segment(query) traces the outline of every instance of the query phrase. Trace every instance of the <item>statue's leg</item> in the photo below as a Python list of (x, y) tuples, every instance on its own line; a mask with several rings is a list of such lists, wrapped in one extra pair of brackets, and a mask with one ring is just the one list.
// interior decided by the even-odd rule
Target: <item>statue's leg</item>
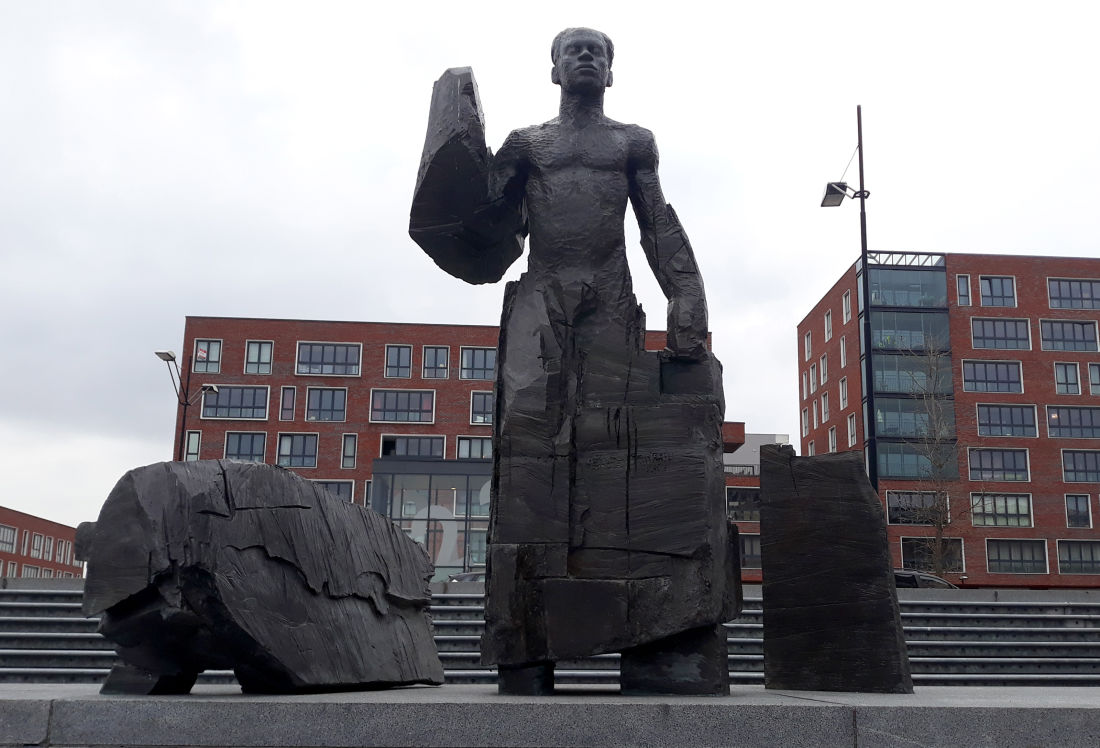
[(184, 672), (172, 674), (155, 673), (125, 664), (114, 665), (99, 691), (104, 694), (163, 695), (183, 695), (190, 693), (199, 672)]
[(550, 695), (554, 693), (554, 670), (555, 664), (551, 662), (541, 662), (518, 666), (499, 666), (498, 671), (498, 693), (508, 695), (525, 695), (529, 696)]
[(620, 689), (623, 694), (725, 695), (729, 693), (726, 634), (723, 625), (717, 625), (694, 628), (651, 643), (624, 650), (621, 655)]

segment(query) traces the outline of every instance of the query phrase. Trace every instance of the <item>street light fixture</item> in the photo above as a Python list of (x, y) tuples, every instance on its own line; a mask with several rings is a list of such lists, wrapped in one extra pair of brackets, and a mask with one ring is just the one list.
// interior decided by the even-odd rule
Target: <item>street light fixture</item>
[(180, 420), (179, 444), (176, 460), (183, 461), (185, 442), (187, 415), (187, 409), (207, 392), (217, 394), (219, 390), (217, 385), (209, 384), (203, 384), (196, 393), (190, 393), (190, 384), (191, 366), (187, 367), (187, 376), (185, 381), (179, 366), (176, 355), (173, 351), (165, 350), (155, 351), (155, 355), (167, 365), (179, 406), (182, 410), (182, 416)]
[(878, 488), (877, 473), (877, 451), (873, 394), (874, 385), (872, 359), (870, 351), (871, 327), (869, 308), (870, 294), (866, 210), (865, 203), (870, 194), (864, 183), (864, 152), (862, 134), (861, 106), (857, 105), (857, 143), (859, 178), (859, 190), (853, 190), (843, 181), (828, 183), (820, 207), (835, 207), (841, 205), (845, 197), (860, 200), (861, 247), (861, 302), (858, 311), (862, 314), (863, 342), (861, 349), (865, 385), (863, 394), (865, 402), (864, 417), (864, 439), (867, 471), (871, 482), (877, 492)]

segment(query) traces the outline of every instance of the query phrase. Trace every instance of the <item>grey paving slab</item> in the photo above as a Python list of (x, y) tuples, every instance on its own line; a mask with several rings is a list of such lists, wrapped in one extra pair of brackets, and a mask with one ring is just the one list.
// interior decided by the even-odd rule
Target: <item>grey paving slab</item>
[(22, 698), (7, 700), (0, 705), (0, 745), (35, 745), (46, 742), (48, 735), (51, 702), (43, 699)]

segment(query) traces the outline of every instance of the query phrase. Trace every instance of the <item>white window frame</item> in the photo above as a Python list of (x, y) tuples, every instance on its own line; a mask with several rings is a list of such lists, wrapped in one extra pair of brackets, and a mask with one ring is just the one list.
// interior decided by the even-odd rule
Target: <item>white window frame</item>
[(841, 336), (840, 341), (840, 368), (844, 369), (847, 365), (846, 338), (846, 336)]
[(1047, 297), (1049, 309), (1060, 312), (1068, 310), (1073, 311), (1096, 312), (1096, 308), (1053, 307), (1050, 292), (1050, 288), (1049, 284), (1051, 280), (1060, 281), (1074, 281), (1094, 283), (1100, 281), (1100, 278), (1090, 278), (1059, 276), (1047, 276), (1044, 281)]
[[(1026, 391), (1026, 387), (1024, 375), (1024, 368), (1020, 359), (993, 359), (965, 358), (960, 361), (960, 366), (959, 373), (963, 391), (970, 393), (1001, 395), (1023, 395)], [(1020, 392), (992, 392), (985, 390), (968, 389), (966, 386), (965, 371), (965, 363), (1004, 364), (1014, 364), (1019, 368), (1020, 374), (1020, 384), (1021, 388)], [(989, 349), (979, 349), (982, 350), (991, 350)]]
[(396, 457), (400, 459), (406, 456), (384, 454), (384, 443), (387, 438), (435, 438), (442, 439), (441, 456), (439, 459), (445, 459), (447, 454), (447, 446), (448, 440), (446, 434), (432, 433), (406, 433), (384, 432), (379, 434), (378, 445), (378, 457)]
[[(495, 382), (499, 361), (499, 349), (495, 346), (464, 345), (459, 347), (458, 375), (459, 381), (474, 382)], [(463, 350), (492, 350), (496, 352), (496, 357), (494, 367), (494, 376), (489, 379), (472, 377), (463, 377), (462, 372), (463, 368), (462, 364)]]
[[(439, 405), (438, 396), (438, 391), (433, 388), (420, 388), (412, 389), (379, 387), (381, 388), (370, 388), (370, 400), (368, 404), (368, 414), (370, 423), (419, 424), (434, 424), (436, 420)], [(374, 418), (373, 399), (374, 394), (379, 391), (384, 392), (401, 392), (432, 393), (433, 397), (432, 416), (431, 420), (415, 421), (396, 421), (378, 420)]]
[(44, 540), (44, 534), (33, 532), (31, 535), (31, 541), (30, 558), (41, 559), (43, 550)]
[(842, 300), (842, 324), (846, 324), (850, 321), (852, 316), (851, 311), (851, 290), (847, 290), (843, 293)]
[[(225, 347), (223, 339), (209, 338), (195, 338), (193, 342), (193, 347), (191, 363), (191, 372), (202, 374), (217, 374), (221, 373), (222, 364), (224, 360), (224, 355)], [(205, 369), (201, 371), (196, 370), (195, 366), (198, 362), (198, 344), (201, 342), (216, 342), (219, 344), (218, 363), (218, 368), (214, 370)]]
[[(415, 354), (416, 346), (411, 343), (386, 343), (383, 352), (383, 379), (409, 379), (413, 378), (413, 372), (415, 368)], [(391, 348), (407, 348), (409, 352), (409, 373), (407, 376), (391, 375), (387, 373), (388, 365), (388, 353)]]
[[(304, 413), (304, 421), (308, 423), (346, 423), (348, 419), (348, 412), (350, 400), (349, 395), (349, 388), (345, 387), (311, 386), (307, 386)], [(309, 419), (309, 398), (310, 392), (315, 390), (328, 390), (332, 391), (341, 390), (345, 393), (344, 404), (344, 415), (343, 419), (337, 420), (331, 420)]]
[[(1012, 317), (1004, 317), (1004, 318), (984, 316), (974, 316), (969, 318), (970, 320), (969, 330), (970, 340), (970, 348), (975, 351), (991, 351), (995, 352), (1010, 351), (1029, 351), (1034, 349), (1034, 341), (1031, 331), (1030, 318)], [(979, 348), (974, 345), (975, 336), (974, 338), (973, 321), (1012, 321), (1016, 322), (1025, 321), (1028, 335), (1028, 344), (1027, 348)]]
[(847, 377), (842, 377), (839, 381), (839, 409), (844, 411), (848, 406), (848, 381)]
[(0, 548), (0, 552), (15, 554), (18, 545), (19, 533), (18, 528), (4, 524), (0, 524), (0, 529), (6, 530), (10, 530), (12, 534), (11, 539), (11, 546), (10, 550), (4, 548)]
[(831, 310), (826, 310), (824, 314), (824, 342), (827, 342), (831, 340), (833, 332), (832, 325), (832, 317)]
[(242, 431), (226, 430), (223, 435), (223, 459), (230, 459), (227, 454), (228, 444), (228, 436), (231, 434), (249, 434), (247, 435), (262, 434), (264, 437), (264, 452), (262, 462), (266, 462), (267, 447), (268, 443), (266, 438), (267, 436), (267, 431)]
[[(1004, 402), (975, 402), (973, 406), (974, 410), (974, 429), (978, 436), (983, 439), (1000, 439), (1004, 438), (1021, 439), (1029, 439), (1038, 438), (1040, 433), (1040, 425), (1038, 420), (1037, 405), (1028, 403), (1020, 403), (1012, 401)], [(980, 434), (979, 430), (980, 426), (979, 423), (978, 410), (979, 406), (1008, 407), (1012, 407), (1031, 408), (1036, 431), (1035, 435), (1031, 436), (1015, 435), (1000, 435)]]
[[(1032, 474), (1030, 466), (1030, 448), (1026, 447), (1006, 446), (1002, 447), (998, 446), (984, 446), (980, 447), (967, 447), (967, 467), (966, 480), (973, 482), (996, 483), (1030, 483)], [(974, 451), (990, 451), (988, 450), (1005, 451), (1024, 451), (1025, 455), (1027, 474), (1028, 478), (1024, 480), (992, 479), (971, 479), (971, 456)]]
[(815, 456), (815, 444), (814, 440), (810, 440), (808, 444), (808, 456)]
[[(1072, 530), (1079, 530), (1092, 529), (1094, 525), (1093, 523), (1092, 500), (1092, 494), (1084, 492), (1067, 492), (1063, 494), (1064, 500), (1064, 505), (1066, 528)], [(1068, 523), (1069, 518), (1068, 513), (1068, 504), (1066, 500), (1070, 496), (1086, 496), (1087, 500), (1086, 505), (1088, 512), (1089, 523), (1087, 527), (1070, 527)]]
[[(962, 566), (961, 571), (951, 571), (945, 572), (951, 574), (967, 574), (967, 561), (965, 548), (966, 544), (966, 538), (959, 536), (945, 536), (941, 540), (950, 541), (958, 540), (960, 544), (960, 559)], [(899, 549), (899, 554), (898, 558), (901, 564), (904, 569), (904, 539), (933, 540), (936, 538), (932, 535), (903, 535), (898, 537)], [(890, 525), (894, 527), (920, 527), (916, 525)]]
[(801, 428), (802, 432), (800, 436), (805, 437), (809, 435), (809, 408), (803, 408), (801, 412)]
[(1091, 396), (1100, 396), (1100, 384), (1094, 387), (1092, 383), (1092, 373), (1095, 367), (1096, 371), (1100, 371), (1100, 363), (1092, 362), (1088, 362), (1087, 368), (1089, 375), (1089, 391)]
[[(1019, 307), (1019, 289), (1016, 277), (1013, 275), (989, 274), (979, 274), (979, 306), (988, 309), (1010, 309)], [(1013, 304), (1010, 306), (987, 306), (982, 304), (981, 291), (981, 280), (988, 278), (1011, 278), (1013, 282)]]
[[(971, 526), (975, 528), (997, 528), (1001, 529), (1012, 528), (1030, 529), (1035, 527), (1035, 502), (1033, 493), (1028, 491), (1006, 491), (987, 490), (983, 491), (970, 491), (969, 495), (970, 505), (969, 513)], [(1028, 496), (1030, 525), (978, 525), (975, 520), (975, 509), (980, 497), (986, 496), (1011, 495)]]
[[(246, 339), (245, 344), (244, 360), (242, 363), (242, 373), (251, 376), (269, 376), (272, 374), (274, 354), (274, 340)], [(253, 343), (267, 343), (271, 345), (271, 357), (267, 362), (268, 368), (268, 372), (248, 372), (247, 369), (249, 364), (248, 357), (249, 345)], [(265, 363), (261, 361), (256, 363)]]
[(469, 460), (472, 459), (492, 459), (490, 458), (470, 458), (472, 457), (463, 458), (459, 456), (460, 444), (462, 440), (488, 440), (491, 445), (492, 438), (491, 436), (471, 434), (459, 434), (456, 438), (456, 444), (455, 459)]
[[(280, 388), (280, 392), (279, 413), (278, 420), (284, 422), (294, 421), (298, 405), (297, 404), (297, 386), (291, 385), (282, 385)], [(289, 389), (293, 391), (293, 399), (294, 401), (291, 410), (291, 418), (283, 418), (283, 398), (284, 392)]]
[(355, 485), (356, 481), (354, 479), (332, 478), (308, 478), (309, 481), (315, 483), (331, 483), (350, 484), (351, 488), (351, 495), (348, 501), (351, 504), (355, 504)]
[(1060, 560), (1061, 556), (1060, 551), (1060, 546), (1062, 542), (1100, 542), (1096, 538), (1088, 537), (1083, 537), (1079, 538), (1060, 538), (1056, 539), (1056, 566), (1058, 574), (1075, 575), (1096, 575), (1100, 572), (1061, 572)]
[(820, 379), (819, 384), (824, 385), (828, 380), (828, 360), (827, 353), (823, 353), (819, 360), (819, 373)]
[[(199, 461), (201, 453), (202, 435), (201, 430), (189, 430), (185, 432), (184, 455), (184, 461)], [(194, 449), (192, 451), (192, 441), (194, 445)]]
[[(1085, 393), (1082, 382), (1079, 362), (1071, 361), (1054, 361), (1052, 364), (1052, 375), (1055, 386), (1054, 390), (1056, 396), (1079, 396)], [(1076, 374), (1076, 378), (1078, 391), (1074, 393), (1066, 393), (1058, 392), (1058, 384), (1057, 373), (1059, 365), (1064, 366), (1072, 366)]]
[(857, 441), (857, 434), (856, 413), (848, 414), (848, 447), (854, 447)]
[(830, 420), (830, 415), (829, 393), (826, 391), (821, 394), (821, 420), (823, 424)]
[[(469, 419), (469, 424), (490, 427), (494, 425), (496, 415), (495, 410), (495, 400), (492, 398), (493, 390), (474, 390), (470, 392)], [(480, 394), (488, 394), (493, 402), (493, 409), (491, 420), (487, 422), (483, 421), (475, 421), (473, 407), (475, 396)]]
[[(353, 341), (333, 341), (310, 339), (296, 341), (293, 372), (294, 376), (313, 377), (339, 377), (358, 378), (362, 377), (365, 365), (362, 343)], [(315, 345), (329, 345), (354, 346), (359, 349), (358, 363), (358, 373), (354, 374), (338, 373), (332, 374), (299, 372), (300, 348), (302, 344)]]
[[(969, 274), (956, 274), (956, 305), (960, 307), (969, 306), (973, 306), (973, 296), (971, 287)], [(966, 291), (966, 299), (964, 302), (962, 294), (959, 293), (965, 283)]]
[(1071, 481), (1066, 479), (1065, 469), (1064, 452), (1068, 451), (1097, 453), (1098, 457), (1097, 459), (1100, 460), (1100, 449), (1092, 449), (1077, 447), (1064, 447), (1059, 450), (1059, 466), (1062, 474), (1060, 482), (1074, 484), (1082, 484), (1093, 485), (1094, 481)]
[(808, 376), (806, 371), (801, 372), (801, 399), (804, 400), (808, 397), (808, 387), (807, 380)]
[[(1040, 350), (1052, 352), (1058, 354), (1080, 355), (1095, 354), (1100, 350), (1100, 325), (1096, 319), (1039, 318), (1038, 323), (1038, 327), (1040, 342)], [(1093, 328), (1093, 340), (1097, 345), (1097, 350), (1070, 350), (1049, 348), (1045, 347), (1042, 335), (1042, 322), (1077, 323), (1091, 323)]]
[[(428, 380), (433, 380), (440, 381), (450, 379), (450, 374), (452, 369), (450, 356), (451, 350), (451, 345), (427, 344), (421, 345), (421, 379)], [(445, 371), (447, 375), (443, 376), (428, 377), (423, 374), (427, 371), (425, 361), (425, 351), (429, 348), (437, 348), (446, 350), (446, 354), (447, 366)]]
[(312, 435), (317, 437), (316, 446), (316, 451), (314, 457), (314, 464), (311, 466), (282, 466), (292, 470), (313, 469), (317, 469), (320, 459), (321, 447), (320, 432), (298, 431), (292, 431), (288, 432), (278, 432), (275, 446), (273, 462), (276, 466), (280, 466), (279, 461), (281, 450), (281, 440), (283, 436), (307, 436)]
[[(1020, 536), (1016, 537), (988, 537), (984, 538), (984, 548), (986, 564), (986, 573), (991, 574), (1001, 574), (1019, 576), (1034, 576), (1042, 574), (1049, 575), (1050, 571), (1049, 544), (1046, 538), (1038, 538)], [(1021, 542), (1019, 541), (1031, 542), (1042, 541), (1044, 552), (1045, 571), (1041, 572), (994, 572), (989, 569), (990, 562), (988, 549), (990, 540), (998, 541)]]
[[(358, 452), (358, 434), (353, 432), (346, 432), (341, 434), (340, 470), (351, 470), (356, 468)], [(345, 460), (347, 456), (346, 451), (346, 442), (348, 437), (352, 437), (353, 441), (353, 448), (351, 456), (351, 465), (346, 465)]]
[(837, 452), (837, 439), (836, 426), (831, 426), (828, 431), (828, 441), (829, 453), (833, 453)]
[(243, 388), (256, 389), (264, 389), (266, 392), (265, 398), (266, 404), (264, 416), (259, 418), (254, 417), (204, 416), (205, 404), (205, 399), (209, 392), (204, 392), (202, 397), (199, 401), (199, 414), (200, 420), (219, 421), (249, 421), (256, 422), (269, 420), (271, 411), (270, 399), (271, 391), (271, 385), (243, 383), (241, 384), (225, 384), (219, 385), (219, 391), (223, 391), (231, 389)]
[(809, 391), (812, 396), (815, 392), (816, 393), (818, 385), (817, 380), (818, 375), (816, 363), (811, 363), (809, 371)]
[(809, 361), (812, 357), (812, 331), (807, 331), (804, 335), (803, 345), (804, 349), (804, 361)]

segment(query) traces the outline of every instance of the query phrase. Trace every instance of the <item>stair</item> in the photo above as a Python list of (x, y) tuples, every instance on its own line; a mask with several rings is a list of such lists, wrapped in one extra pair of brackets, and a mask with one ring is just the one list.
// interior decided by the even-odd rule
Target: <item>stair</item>
[[(997, 602), (960, 596), (956, 599), (901, 600), (901, 610), (913, 677), (917, 685), (979, 685), (986, 686), (1035, 685), (1100, 686), (1100, 603), (1034, 599)], [(0, 682), (47, 683), (100, 683), (117, 659), (109, 643), (96, 632), (97, 621), (80, 616), (81, 590), (36, 590), (0, 589)], [(483, 598), (480, 592), (434, 594), (431, 607), (438, 649), (449, 683), (495, 683), (495, 671), (480, 664), (479, 639), (483, 626)], [(763, 624), (759, 598), (748, 598), (742, 616), (726, 625), (731, 681), (738, 685), (763, 683)], [(561, 684), (616, 684), (619, 675), (617, 653), (558, 663), (554, 680)], [(199, 683), (234, 683), (231, 671), (209, 671), (200, 675)]]

